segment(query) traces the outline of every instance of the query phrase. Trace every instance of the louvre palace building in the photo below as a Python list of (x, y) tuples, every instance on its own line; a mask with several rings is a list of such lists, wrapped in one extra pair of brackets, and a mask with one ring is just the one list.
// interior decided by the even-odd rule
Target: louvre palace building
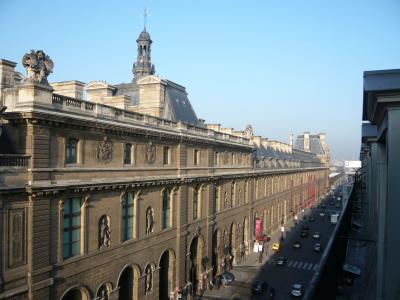
[(291, 219), (302, 209), (311, 205), (327, 192), (329, 153), (324, 134), (303, 133), (294, 141), (285, 143), (254, 135), (250, 125), (244, 130), (225, 128), (218, 124), (209, 124), (198, 118), (190, 103), (185, 87), (156, 75), (151, 59), (152, 40), (145, 28), (137, 40), (137, 56), (131, 82), (113, 85), (105, 81), (81, 82), (76, 80), (49, 83), (48, 78), (56, 65), (43, 50), (27, 52), (21, 60), (27, 75), (15, 71), (16, 63), (3, 58), (0, 62), (0, 299), (53, 299), (57, 300), (120, 299), (176, 299), (178, 288), (189, 289), (196, 294), (205, 276), (210, 279), (221, 271), (219, 262), (229, 253), (236, 265), (240, 246), (249, 252), (255, 239), (264, 234), (269, 235)]

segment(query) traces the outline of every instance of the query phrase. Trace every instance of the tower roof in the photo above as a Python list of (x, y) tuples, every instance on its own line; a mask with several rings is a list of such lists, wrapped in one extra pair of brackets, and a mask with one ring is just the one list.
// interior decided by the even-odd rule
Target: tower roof
[(140, 34), (137, 40), (137, 42), (142, 41), (149, 41), (151, 42), (150, 34), (145, 30), (147, 29), (144, 29)]

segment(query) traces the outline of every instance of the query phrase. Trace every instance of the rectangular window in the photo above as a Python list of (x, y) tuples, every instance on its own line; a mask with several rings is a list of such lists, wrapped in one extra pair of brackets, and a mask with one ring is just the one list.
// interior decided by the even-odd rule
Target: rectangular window
[(234, 165), (235, 163), (235, 154), (233, 153), (231, 153), (231, 164)]
[(78, 140), (74, 138), (71, 138), (67, 139), (65, 147), (65, 163), (68, 164), (76, 164), (77, 162), (77, 156)]
[(200, 161), (200, 151), (196, 149), (194, 151), (194, 158), (193, 156), (194, 165), (199, 165)]
[(214, 191), (215, 195), (214, 195), (215, 197), (215, 201), (214, 206), (217, 211), (220, 211), (221, 209), (220, 199), (220, 195), (221, 191), (220, 190), (220, 186), (215, 186), (215, 190)]
[(217, 167), (220, 163), (220, 154), (221, 153), (217, 152), (215, 154), (215, 165), (217, 165)]
[(199, 192), (198, 188), (196, 188), (194, 189), (193, 200), (193, 218), (194, 220), (198, 218), (198, 214), (199, 198)]
[(165, 146), (163, 149), (163, 164), (169, 164), (170, 156), (169, 158), (170, 154), (170, 148)]
[(63, 219), (63, 258), (66, 259), (80, 254), (81, 226), (81, 197), (67, 198), (64, 204)]
[(131, 164), (132, 162), (132, 145), (130, 143), (126, 143), (128, 144), (125, 144), (124, 151), (124, 164)]
[(133, 230), (134, 226), (133, 222), (134, 216), (134, 196), (132, 192), (126, 192), (123, 199), (122, 210), (122, 241), (130, 240), (133, 236)]
[(162, 229), (165, 229), (169, 227), (170, 225), (170, 191), (168, 190), (164, 190), (162, 196), (163, 197), (162, 201)]

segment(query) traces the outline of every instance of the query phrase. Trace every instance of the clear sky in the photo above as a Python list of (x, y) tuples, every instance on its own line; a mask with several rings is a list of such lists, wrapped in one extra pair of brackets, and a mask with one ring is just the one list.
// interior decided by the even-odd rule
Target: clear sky
[(18, 62), (17, 70), (25, 74), (20, 62), (23, 55), (31, 49), (42, 49), (54, 60), (55, 68), (49, 78), (50, 82), (76, 79), (81, 81), (104, 80), (113, 84), (132, 81), (132, 64), (136, 58), (136, 39), (143, 28), (143, 10), (146, 6), (150, 14), (146, 25), (153, 41), (152, 58), (158, 75), (185, 86), (198, 117), (205, 119), (207, 123), (215, 123), (241, 130), (252, 123), (255, 134), (285, 142), (289, 142), (289, 135), (308, 131), (312, 133), (325, 132), (331, 151), (331, 157), (337, 159), (357, 159), (359, 154), (362, 95), (363, 71), (368, 70), (400, 68), (400, 1), (335, 0), (293, 1), (176, 0), (86, 1), (48, 1), (0, 0), (0, 58)]

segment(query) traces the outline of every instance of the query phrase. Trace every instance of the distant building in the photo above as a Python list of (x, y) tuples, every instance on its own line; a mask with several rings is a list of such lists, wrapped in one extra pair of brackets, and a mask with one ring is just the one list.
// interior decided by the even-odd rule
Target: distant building
[(326, 137), (325, 133), (321, 133), (313, 135), (308, 132), (303, 133), (305, 134), (298, 135), (293, 148), (300, 150), (311, 153), (318, 157), (319, 160), (328, 166), (330, 158), (329, 153), (329, 148), (326, 142)]
[(25, 55), (22, 62), (27, 71), (27, 78), (15, 72), (16, 63), (0, 59), (0, 104), (0, 299), (54, 299), (58, 300), (117, 299), (170, 299), (179, 287), (199, 294), (206, 275), (210, 279), (222, 271), (221, 260), (228, 254), (233, 254), (235, 265), (240, 244), (250, 250), (257, 233), (254, 223), (261, 224), (262, 233), (270, 234), (304, 207), (311, 205), (328, 190), (327, 146), (317, 153), (254, 135), (251, 126), (239, 131), (216, 124), (207, 124), (196, 116), (184, 87), (154, 75), (154, 66), (151, 61), (151, 41), (149, 33), (145, 29), (138, 37), (137, 59), (133, 67), (133, 82), (113, 85), (103, 81), (85, 83), (73, 80), (48, 84), (47, 79), (53, 68), (53, 61), (42, 51), (32, 51)]

